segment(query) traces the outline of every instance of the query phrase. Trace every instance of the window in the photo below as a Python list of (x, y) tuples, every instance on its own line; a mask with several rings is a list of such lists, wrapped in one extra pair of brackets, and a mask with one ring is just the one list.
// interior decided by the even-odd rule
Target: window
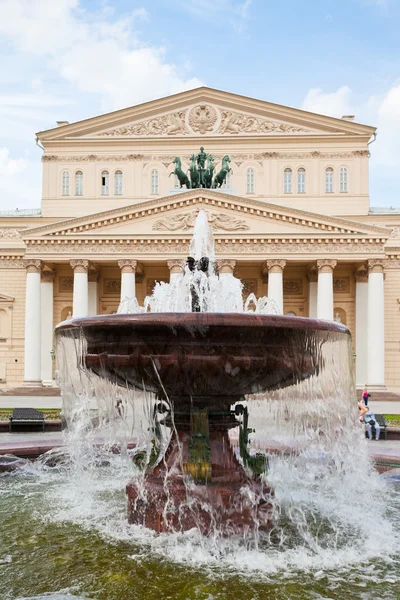
[(289, 167), (284, 170), (284, 193), (291, 193), (292, 191), (292, 171)]
[(297, 174), (297, 192), (300, 193), (305, 193), (305, 184), (306, 172), (304, 168), (299, 168)]
[(333, 172), (334, 174), (333, 168), (329, 167), (328, 167), (325, 172), (325, 192), (328, 193), (333, 193)]
[(82, 196), (83, 194), (83, 172), (78, 170), (75, 174), (75, 195), (78, 196)]
[(62, 176), (62, 195), (69, 195), (69, 171), (63, 171)]
[[(228, 173), (222, 186), (222, 188), (226, 189), (230, 189), (231, 187), (231, 173)], [(253, 193), (254, 191), (254, 175), (253, 177)]]
[(104, 195), (108, 195), (109, 193), (109, 172), (107, 171), (102, 171), (101, 176), (101, 194)]
[(119, 170), (115, 172), (115, 195), (122, 195), (122, 171)]
[(348, 172), (346, 167), (341, 167), (340, 170), (340, 192), (343, 193), (347, 193), (348, 191)]
[(250, 168), (248, 170), (247, 168), (246, 187), (246, 193), (250, 193), (250, 194), (255, 192), (255, 176), (254, 169)]
[(159, 192), (159, 177), (158, 170), (154, 169), (151, 172), (151, 194), (158, 194)]

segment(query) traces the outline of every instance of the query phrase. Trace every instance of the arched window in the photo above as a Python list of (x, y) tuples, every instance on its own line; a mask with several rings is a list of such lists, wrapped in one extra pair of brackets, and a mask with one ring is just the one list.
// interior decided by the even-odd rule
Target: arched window
[(328, 193), (333, 193), (333, 176), (334, 172), (332, 167), (327, 167), (325, 173), (325, 192)]
[(289, 167), (284, 170), (284, 193), (291, 193), (292, 191), (292, 171)]
[(253, 168), (249, 168), (248, 170), (247, 168), (246, 183), (246, 193), (250, 194), (255, 192), (255, 175), (254, 170)]
[(75, 174), (75, 195), (78, 196), (82, 196), (83, 194), (83, 172), (78, 170)]
[(101, 172), (101, 194), (104, 195), (108, 195), (109, 193), (109, 172), (105, 170)]
[(69, 195), (69, 171), (63, 171), (62, 176), (62, 195)]
[(343, 193), (347, 193), (348, 191), (348, 172), (346, 167), (341, 167), (340, 170), (340, 192)]
[(159, 192), (159, 175), (158, 170), (154, 169), (151, 172), (151, 194), (158, 194)]
[(115, 172), (115, 195), (122, 195), (122, 186), (123, 178), (122, 171), (119, 170)]
[[(222, 188), (226, 189), (230, 189), (231, 187), (231, 173), (227, 173), (225, 180), (222, 186)], [(253, 177), (253, 192), (254, 190), (254, 175)]]
[(297, 192), (300, 193), (305, 193), (305, 188), (306, 172), (304, 168), (299, 168), (297, 172)]

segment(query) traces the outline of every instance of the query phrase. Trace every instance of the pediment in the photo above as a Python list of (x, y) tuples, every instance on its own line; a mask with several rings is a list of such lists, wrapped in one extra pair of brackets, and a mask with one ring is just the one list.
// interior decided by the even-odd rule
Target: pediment
[(229, 93), (203, 87), (142, 104), (36, 134), (41, 141), (54, 140), (73, 140), (79, 138), (99, 139), (181, 137), (221, 136), (226, 137), (255, 136), (283, 136), (340, 135), (362, 135), (371, 136), (375, 128), (346, 121)]
[(216, 238), (221, 237), (289, 236), (354, 236), (365, 237), (369, 236), (387, 238), (390, 233), (389, 229), (299, 210), (231, 195), (214, 190), (196, 189), (165, 197), (99, 213), (56, 223), (24, 231), (22, 235), (24, 240), (67, 238), (73, 239), (96, 238), (116, 238), (135, 239), (140, 238), (167, 239), (173, 236), (191, 237), (196, 216), (200, 209), (205, 210), (213, 227)]

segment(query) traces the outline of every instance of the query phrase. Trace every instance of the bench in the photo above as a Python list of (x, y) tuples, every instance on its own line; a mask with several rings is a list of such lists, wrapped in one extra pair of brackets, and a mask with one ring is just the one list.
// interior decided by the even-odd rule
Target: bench
[(22, 430), (20, 429), (31, 431), (40, 428), (40, 430), (44, 432), (45, 428), (44, 414), (43, 413), (32, 408), (15, 408), (9, 421), (9, 431), (11, 432), (17, 429)]

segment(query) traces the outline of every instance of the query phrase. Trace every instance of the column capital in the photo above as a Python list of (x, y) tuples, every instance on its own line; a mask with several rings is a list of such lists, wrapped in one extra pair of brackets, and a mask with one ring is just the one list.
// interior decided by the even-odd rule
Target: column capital
[(182, 274), (184, 273), (185, 267), (185, 260), (181, 259), (172, 259), (167, 261), (167, 265), (171, 274), (175, 273)]
[(371, 259), (369, 260), (368, 261), (368, 272), (371, 273), (383, 273), (384, 269), (387, 265), (387, 260), (383, 259)]
[(233, 275), (235, 267), (236, 267), (237, 260), (225, 259), (219, 259), (216, 261), (216, 265), (219, 275), (224, 274), (229, 274)]
[(88, 281), (91, 282), (98, 282), (100, 277), (100, 273), (98, 269), (93, 265), (91, 265), (89, 266), (88, 275)]
[(89, 262), (88, 260), (80, 259), (70, 260), (70, 264), (75, 274), (76, 273), (87, 273), (89, 268)]
[(138, 261), (136, 260), (119, 260), (118, 263), (119, 268), (120, 266), (121, 272), (122, 273), (136, 273), (136, 272), (138, 265)]
[(318, 273), (333, 273), (333, 269), (337, 266), (337, 262), (336, 260), (324, 259), (321, 260), (317, 260), (317, 263)]
[(368, 282), (368, 268), (367, 264), (363, 263), (357, 267), (354, 273), (354, 275), (356, 282), (360, 283), (364, 283)]
[(314, 282), (314, 283), (318, 281), (318, 269), (317, 265), (314, 264), (309, 267), (307, 274), (307, 278), (310, 283)]
[(274, 260), (268, 260), (264, 263), (263, 267), (264, 271), (265, 269), (270, 273), (283, 273), (283, 271), (286, 265), (286, 260), (281, 260), (278, 259)]
[(48, 265), (44, 265), (41, 272), (41, 281), (47, 283), (52, 283), (54, 280), (55, 274), (55, 270), (54, 270)]
[(23, 261), (26, 269), (27, 273), (39, 273), (40, 275), (42, 262), (41, 260), (31, 259), (26, 259)]

